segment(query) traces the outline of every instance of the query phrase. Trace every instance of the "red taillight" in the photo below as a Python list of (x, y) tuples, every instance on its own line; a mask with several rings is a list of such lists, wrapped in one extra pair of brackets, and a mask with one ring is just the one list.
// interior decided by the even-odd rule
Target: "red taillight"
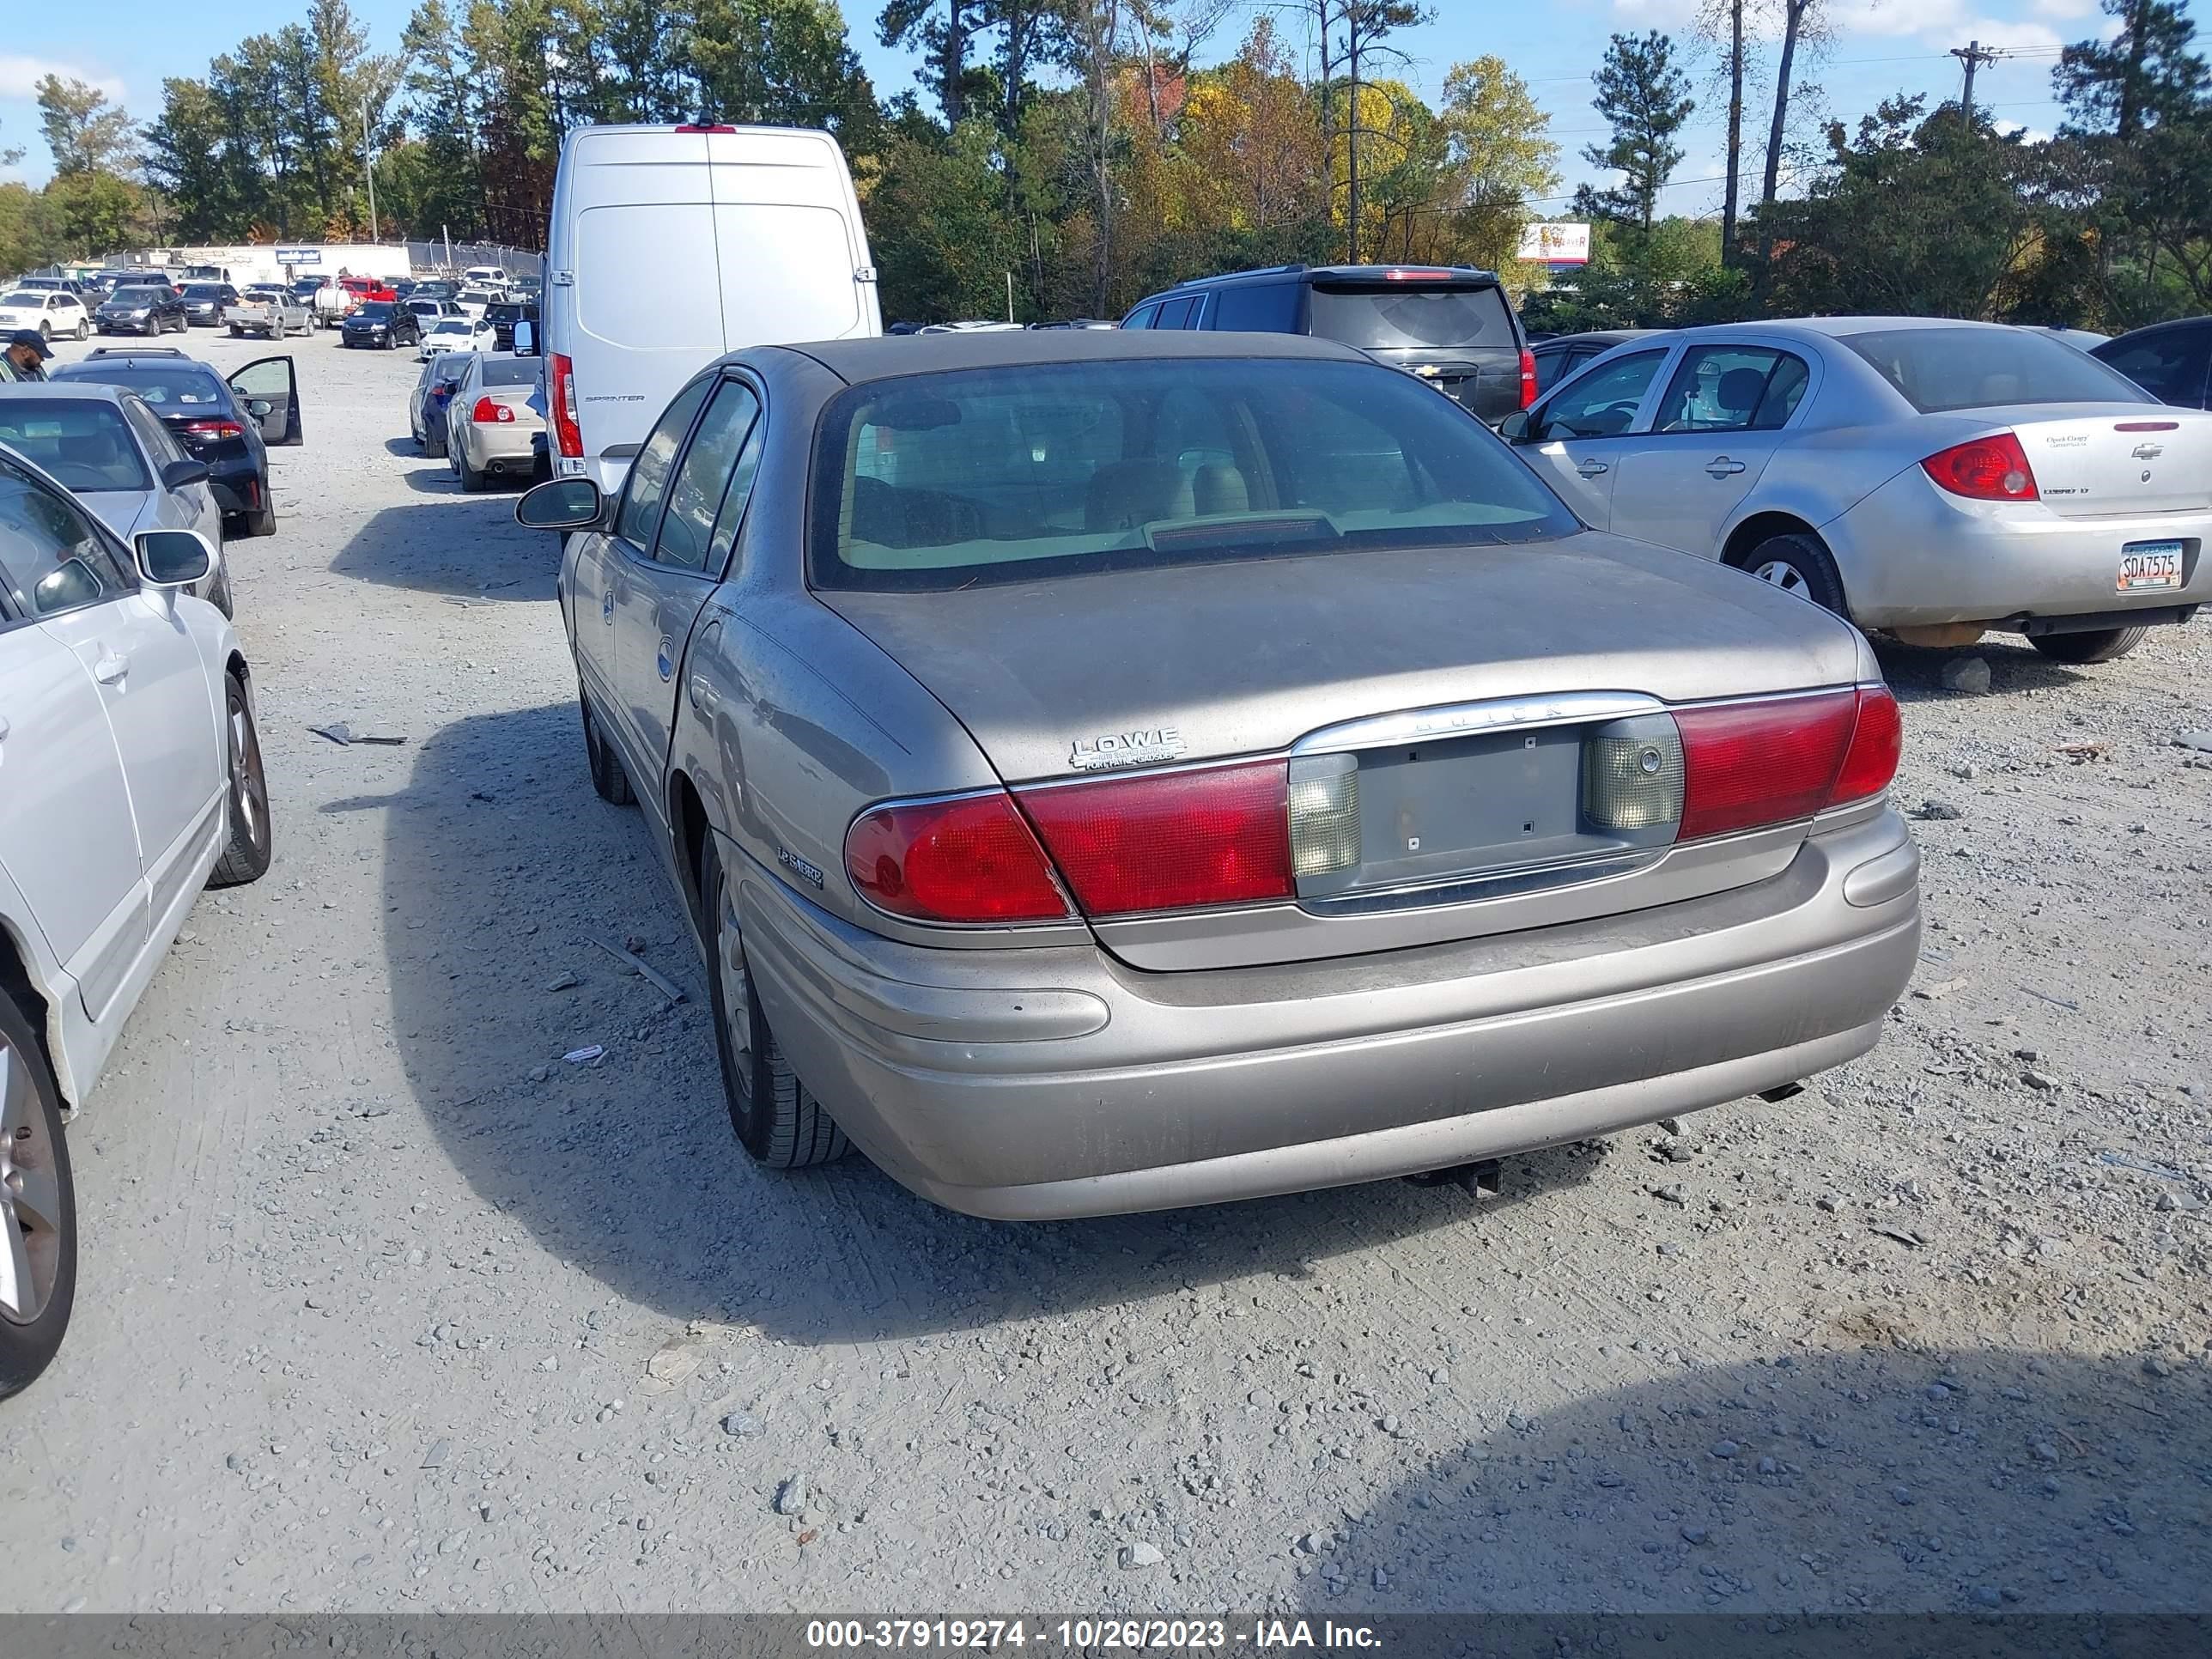
[(1902, 732), (1900, 711), (1895, 699), (1886, 685), (1861, 685), (1857, 690), (1856, 720), (1851, 741), (1827, 802), (1838, 806), (1879, 794), (1890, 787), (1901, 758)]
[(572, 360), (565, 355), (553, 354), (549, 358), (550, 392), (548, 403), (553, 422), (557, 453), (564, 458), (580, 459), (584, 453), (577, 411)]
[(1675, 718), (1684, 752), (1685, 790), (1678, 840), (1687, 841), (1810, 817), (1829, 803), (1858, 720), (1859, 694), (1850, 690), (1676, 710)]
[(471, 411), (471, 421), (479, 423), (511, 423), (516, 419), (512, 407), (496, 401), (487, 396), (481, 396)]
[(1924, 459), (1921, 465), (1933, 481), (1948, 491), (1969, 499), (2006, 501), (2031, 501), (2039, 499), (2037, 484), (2025, 452), (2016, 434), (2008, 430), (1955, 446)]
[(182, 429), (189, 436), (206, 441), (235, 439), (243, 436), (244, 429), (240, 423), (227, 420), (203, 420), (186, 422)]
[(1533, 351), (1524, 345), (1520, 353), (1519, 362), (1520, 391), (1519, 408), (1526, 410), (1533, 406), (1537, 396), (1537, 370)]
[(1017, 795), (1082, 910), (1093, 916), (1286, 898), (1293, 893), (1289, 836), (1287, 763), (1276, 761), (1032, 788)]
[(1069, 908), (1033, 832), (1006, 793), (994, 792), (951, 799), (878, 807), (855, 819), (844, 842), (846, 869), (855, 887), (874, 905), (894, 915), (933, 922), (974, 923), (1036, 921), (1067, 918)]
[(1454, 274), (1450, 270), (1406, 268), (1401, 267), (1386, 270), (1383, 273), (1385, 281), (1410, 281), (1430, 282), (1450, 279)]

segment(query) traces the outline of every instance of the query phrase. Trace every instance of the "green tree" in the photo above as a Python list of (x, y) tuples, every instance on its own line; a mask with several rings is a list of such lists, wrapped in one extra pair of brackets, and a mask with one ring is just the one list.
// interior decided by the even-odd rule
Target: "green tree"
[(1446, 76), (1437, 120), (1447, 146), (1447, 162), (1454, 198), (1454, 226), (1462, 254), (1477, 264), (1501, 270), (1515, 258), (1522, 229), (1531, 217), (1530, 202), (1558, 189), (1559, 146), (1547, 136), (1548, 118), (1537, 104), (1526, 82), (1494, 55), (1454, 65)]
[(56, 175), (123, 172), (133, 165), (134, 133), (127, 111), (110, 104), (104, 93), (78, 79), (66, 80), (49, 72), (34, 83), (43, 134), (52, 155)]
[(998, 134), (991, 123), (971, 118), (947, 136), (903, 126), (892, 133), (884, 148), (882, 170), (867, 202), (871, 247), (883, 276), (881, 299), (886, 319), (937, 319), (1003, 315), (1006, 276), (1025, 264), (1019, 223), (1006, 209), (1003, 181), (997, 169)]
[(2065, 47), (2054, 76), (2054, 88), (2076, 131), (2110, 134), (2124, 143), (2136, 139), (2144, 128), (2198, 115), (2208, 94), (2206, 60), (2191, 50), (2196, 25), (2179, 0), (2104, 0), (2103, 11), (2120, 24), (2109, 40), (2087, 41)]
[(825, 127), (849, 141), (866, 136), (877, 113), (872, 88), (848, 42), (843, 19), (833, 0), (696, 0), (690, 42), (690, 63), (707, 109), (720, 118), (734, 121)]
[(1887, 100), (1850, 133), (1838, 121), (1827, 128), (1828, 156), (1802, 198), (1780, 199), (1759, 210), (1760, 239), (1776, 249), (1771, 265), (1771, 303), (1782, 314), (1853, 313), (2001, 319), (2010, 318), (2044, 253), (2047, 227), (2033, 204), (2044, 159), (2038, 148), (1996, 133), (1984, 117), (1969, 131), (1954, 104), (1928, 114), (1923, 97)]
[(1643, 35), (1614, 33), (1594, 82), (1599, 94), (1592, 104), (1613, 130), (1609, 144), (1586, 146), (1583, 157), (1592, 165), (1624, 174), (1623, 185), (1601, 192), (1585, 186), (1577, 200), (1578, 211), (1640, 226), (1647, 234), (1654, 224), (1658, 196), (1685, 154), (1674, 139), (1695, 107), (1686, 77), (1674, 62), (1673, 43), (1667, 34), (1654, 29)]

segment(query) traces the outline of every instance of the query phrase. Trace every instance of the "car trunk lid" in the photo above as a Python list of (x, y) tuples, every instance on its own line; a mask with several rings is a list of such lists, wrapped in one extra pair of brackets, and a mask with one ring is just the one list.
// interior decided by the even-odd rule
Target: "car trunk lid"
[(2022, 445), (2045, 506), (2063, 518), (2083, 518), (2203, 511), (2212, 505), (2212, 415), (2160, 406), (2078, 408), (2026, 405), (2014, 409), (1976, 410), (1977, 416), (2009, 426)]
[[(1452, 547), (1198, 564), (920, 594), (835, 591), (818, 596), (896, 659), (962, 720), (1003, 778), (1018, 786), (1091, 776), (1166, 778), (1148, 767), (1291, 754), (1288, 789), (1357, 774), (1342, 833), (1358, 849), (1325, 874), (1302, 875), (1283, 918), (1255, 940), (1249, 908), (1101, 921), (1101, 940), (1138, 967), (1195, 967), (1331, 954), (1436, 938), (1439, 906), (1454, 912), (1443, 933), (1459, 937), (1548, 920), (1526, 905), (1488, 913), (1478, 899), (1556, 890), (1646, 871), (1666, 855), (1674, 832), (1601, 830), (1584, 809), (1584, 744), (1597, 727), (1680, 703), (1850, 685), (1858, 672), (1858, 641), (1839, 620), (1709, 562), (1587, 534), (1564, 543), (1493, 548)], [(1705, 860), (1707, 890), (1774, 874), (1804, 833), (1802, 825)], [(1620, 886), (1601, 912), (1658, 902), (1674, 889)]]

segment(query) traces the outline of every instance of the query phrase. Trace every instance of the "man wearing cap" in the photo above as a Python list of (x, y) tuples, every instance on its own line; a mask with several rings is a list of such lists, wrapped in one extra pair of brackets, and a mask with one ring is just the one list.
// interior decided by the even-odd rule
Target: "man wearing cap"
[(52, 356), (50, 346), (38, 330), (16, 330), (9, 337), (3, 352), (10, 365), (22, 380), (28, 381), (43, 381), (47, 378), (43, 367), (44, 361)]

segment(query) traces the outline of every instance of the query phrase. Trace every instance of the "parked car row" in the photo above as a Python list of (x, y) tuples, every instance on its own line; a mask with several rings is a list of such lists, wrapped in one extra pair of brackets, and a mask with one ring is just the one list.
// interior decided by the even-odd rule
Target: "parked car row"
[[(252, 882), (270, 867), (273, 840), (251, 669), (229, 619), (229, 574), (219, 553), (225, 507), (266, 512), (267, 483), (221, 485), (207, 453), (274, 421), (296, 442), (300, 428), (289, 359), (265, 359), (224, 380), (171, 349), (103, 353), (54, 369), (52, 380), (0, 384), (0, 769), (11, 781), (0, 802), (0, 1398), (22, 1389), (48, 1364), (64, 1336), (76, 1291), (76, 1209), (64, 1115), (85, 1104), (122, 1029), (204, 886)], [(273, 365), (282, 365), (286, 396), (274, 394)]]

